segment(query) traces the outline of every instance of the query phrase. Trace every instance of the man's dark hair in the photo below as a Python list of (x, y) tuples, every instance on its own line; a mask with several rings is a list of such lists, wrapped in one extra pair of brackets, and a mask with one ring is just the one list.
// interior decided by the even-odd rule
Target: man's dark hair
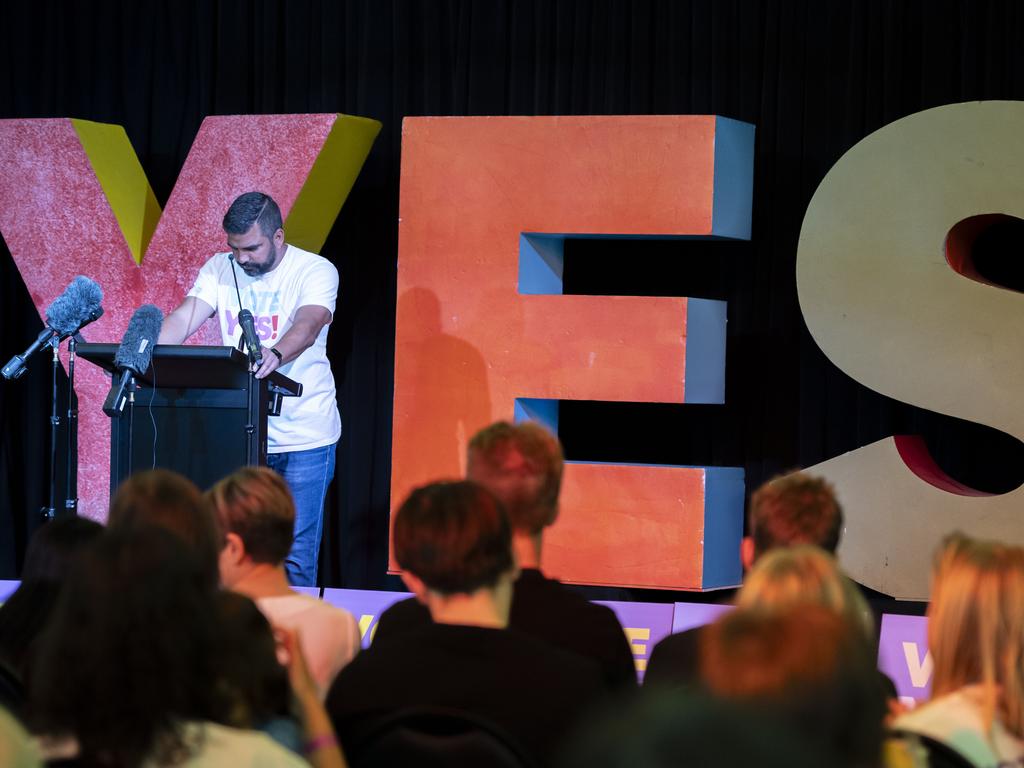
[(493, 587), (501, 575), (513, 568), (510, 525), (499, 500), (481, 485), (468, 481), (434, 483), (414, 490), (398, 510), (395, 519), (393, 535), (395, 557), (400, 566), (422, 580), (429, 589), (443, 594), (470, 593), (484, 587)]
[(214, 510), (223, 531), (237, 534), (244, 544), (246, 552), (254, 562), (277, 565), (283, 562), (292, 546), (295, 517), (295, 507), (289, 488), (281, 475), (266, 467), (243, 467), (215, 484), (206, 494), (206, 498)]
[(135, 473), (120, 484), (112, 499), (107, 525), (113, 529), (156, 526), (172, 532), (191, 549), (201, 563), (211, 589), (219, 584), (219, 554), (223, 544), (223, 536), (213, 512), (202, 494), (192, 481), (177, 473), (162, 468)]
[(245, 234), (255, 223), (259, 223), (261, 233), (270, 239), (283, 225), (282, 215), (277, 204), (270, 196), (258, 191), (253, 191), (241, 195), (235, 199), (224, 216), (222, 224), (224, 231), (229, 234)]
[(775, 478), (762, 485), (750, 498), (749, 529), (758, 557), (773, 548), (800, 544), (811, 544), (832, 553), (837, 550), (843, 521), (843, 513), (831, 485), (822, 478), (797, 472)]
[(564, 464), (562, 449), (557, 439), (540, 425), (530, 422), (518, 424), (499, 422), (480, 430), (471, 440), (468, 447), (467, 478), (479, 483), (495, 494), (505, 507), (514, 530), (534, 534), (554, 523), (558, 513), (558, 503)]

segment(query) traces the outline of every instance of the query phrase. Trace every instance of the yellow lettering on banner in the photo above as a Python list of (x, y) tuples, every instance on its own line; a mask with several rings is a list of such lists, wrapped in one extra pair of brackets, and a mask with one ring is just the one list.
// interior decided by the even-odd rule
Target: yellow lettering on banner
[[(358, 624), (359, 622), (360, 635), (362, 639), (365, 639), (367, 632), (373, 623), (375, 616), (371, 614), (365, 614), (360, 616)], [(373, 633), (370, 633), (370, 639), (372, 642)]]
[[(647, 653), (647, 645), (635, 641), (638, 640), (650, 640), (650, 628), (625, 628), (625, 632), (630, 645), (630, 648), (634, 656), (645, 656)], [(640, 668), (638, 659), (638, 670)], [(646, 661), (643, 665), (646, 666)]]

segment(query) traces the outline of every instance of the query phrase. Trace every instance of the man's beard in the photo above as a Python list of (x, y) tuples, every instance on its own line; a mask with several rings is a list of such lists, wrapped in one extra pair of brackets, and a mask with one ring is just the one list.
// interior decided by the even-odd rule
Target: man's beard
[(267, 273), (275, 266), (278, 255), (276, 249), (272, 247), (267, 262), (261, 265), (257, 265), (251, 262), (245, 265), (239, 265), (248, 276), (253, 277), (262, 275)]

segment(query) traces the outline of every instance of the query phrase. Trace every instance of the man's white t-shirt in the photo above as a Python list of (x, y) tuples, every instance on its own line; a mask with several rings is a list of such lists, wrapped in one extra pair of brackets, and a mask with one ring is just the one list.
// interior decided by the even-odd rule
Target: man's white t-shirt
[(323, 700), (335, 676), (360, 650), (361, 642), (360, 631), (357, 621), (348, 611), (304, 594), (256, 598), (255, 603), (272, 625), (298, 631), (299, 642), (311, 674)]
[[(237, 319), (241, 308), (249, 309), (254, 315), (257, 334), (265, 347), (272, 347), (290, 328), (297, 308), (310, 305), (324, 307), (334, 314), (339, 281), (337, 270), (327, 259), (287, 244), (286, 251), (277, 267), (265, 274), (251, 277), (237, 265), (234, 270), (242, 303), (240, 308), (229, 253), (217, 253), (203, 265), (189, 294), (215, 308), (224, 344), (238, 347), (242, 331)], [(283, 397), (281, 415), (268, 419), (268, 453), (277, 453), (313, 449), (337, 442), (341, 434), (341, 421), (337, 406), (334, 378), (325, 352), (329, 323), (321, 329), (313, 344), (291, 362), (280, 366), (279, 372), (303, 385), (302, 397)]]

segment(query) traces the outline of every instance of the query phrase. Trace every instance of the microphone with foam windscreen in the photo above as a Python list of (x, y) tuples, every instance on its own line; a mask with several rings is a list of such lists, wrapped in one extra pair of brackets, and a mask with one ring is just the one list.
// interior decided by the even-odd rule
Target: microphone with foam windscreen
[(120, 417), (127, 399), (126, 391), (135, 377), (144, 373), (149, 367), (154, 347), (162, 326), (163, 314), (155, 305), (147, 304), (138, 308), (132, 317), (114, 359), (114, 363), (119, 372), (104, 404), (103, 410), (109, 417)]
[(2, 369), (3, 377), (9, 379), (19, 378), (26, 371), (25, 363), (29, 357), (56, 337), (62, 340), (76, 333), (82, 328), (102, 316), (103, 310), (101, 306), (103, 294), (99, 286), (89, 278), (79, 275), (69, 284), (61, 296), (57, 297), (46, 310), (46, 325), (35, 341), (20, 355), (15, 355)]

